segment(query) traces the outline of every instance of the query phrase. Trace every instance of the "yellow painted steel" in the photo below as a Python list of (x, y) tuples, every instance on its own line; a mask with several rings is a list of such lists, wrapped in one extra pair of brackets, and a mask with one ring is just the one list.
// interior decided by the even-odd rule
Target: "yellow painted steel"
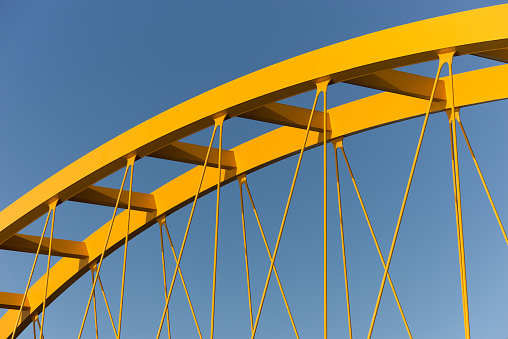
[[(179, 268), (180, 263), (192, 220), (194, 213), (197, 200), (199, 195), (202, 191), (202, 187), (206, 172), (208, 160), (211, 152), (212, 146), (218, 126), (217, 124), (218, 120), (216, 120), (208, 148), (204, 163), (202, 167), (201, 174), (199, 178), (199, 183), (196, 191), (194, 194), (193, 202), (189, 218), (184, 236), (178, 257), (176, 261), (176, 265), (172, 280), (165, 305), (161, 321), (159, 327), (157, 335), (157, 339), (159, 338), (163, 323), (165, 315), (168, 310), (168, 307), (176, 276), (176, 273)], [(220, 170), (216, 171), (220, 174)]]
[(351, 315), (350, 308), (349, 289), (347, 271), (346, 251), (345, 246), (345, 241), (343, 223), (342, 204), (341, 199), (340, 186), (339, 169), (337, 153), (337, 149), (342, 146), (342, 138), (338, 138), (333, 142), (334, 150), (334, 155), (336, 174), (337, 193), (338, 203), (339, 220), (341, 239), (341, 245), (343, 261), (344, 283), (345, 287), (346, 301), (347, 312), (348, 318), (348, 322), (349, 338), (352, 339), (352, 332)]
[(388, 257), (386, 261), (384, 272), (379, 291), (374, 312), (368, 334), (368, 339), (371, 338), (377, 314), (384, 288), (396, 242), (407, 200), (412, 181), (418, 158), (432, 106), (433, 99), (441, 72), (442, 68), (445, 63), (451, 63), (455, 51), (447, 51), (439, 55), (439, 64), (437, 72), (431, 94), (420, 135), (409, 176), (397, 222)]
[[(120, 303), (119, 314), (118, 329), (118, 333), (117, 337), (120, 338), (121, 330), (122, 316), (125, 286), (126, 265), (127, 261), (127, 254), (129, 234), (129, 228), (131, 212), (132, 189), (133, 181), (133, 173), (134, 169), (135, 155), (134, 155), (127, 159), (127, 168), (126, 170), (130, 168), (130, 175), (128, 196), (127, 213), (127, 221), (124, 246), (124, 253), (122, 275), (122, 281)], [(121, 195), (119, 193), (119, 201)]]
[[(178, 270), (182, 283), (189, 305), (200, 339), (202, 339), (202, 335), (192, 303), (190, 297), (180, 266)], [(159, 225), (161, 230), (161, 245), (162, 253), (164, 253), (163, 247), (162, 236), (162, 226), (164, 226), (173, 255), (176, 263), (177, 259), (173, 244), (165, 218), (163, 218), (158, 220)], [(166, 285), (166, 280), (165, 265), (164, 254), (162, 254), (163, 262), (164, 285), (165, 289), (165, 300), (168, 300), (168, 297)], [(171, 336), (170, 331), (169, 316), (169, 312), (166, 312), (166, 318), (168, 325), (168, 339)]]
[(221, 175), (221, 165), (222, 149), (223, 131), (224, 121), (226, 117), (225, 113), (223, 116), (215, 118), (215, 123), (216, 127), (220, 129), (219, 138), (218, 162), (217, 179), (217, 192), (216, 207), (215, 230), (214, 257), (213, 279), (212, 292), (212, 300), (211, 321), (210, 338), (213, 339), (214, 334), (215, 314), (215, 304), (216, 286), (217, 264), (218, 242), (219, 213), (220, 197)]
[(0, 243), (45, 213), (44, 203), (57, 196), (64, 202), (78, 192), (124, 166), (124, 159), (135, 153), (141, 158), (196, 131), (213, 125), (213, 119), (226, 112), (230, 118), (272, 102), (314, 89), (315, 84), (324, 78), (336, 83), (384, 70), (437, 59), (438, 53), (447, 50), (455, 50), (458, 55), (508, 48), (506, 17), (508, 13), (508, 5), (498, 5), (421, 21), (370, 34), (316, 50), (263, 69), (213, 89), (162, 113), (128, 131), (81, 158), (38, 186), (0, 213)]
[(40, 328), (40, 339), (43, 335), (43, 330), (46, 311), (47, 296), (48, 288), (48, 283), (50, 275), (52, 243), (53, 241), (56, 208), (58, 200), (54, 200), (49, 206), (52, 213), (52, 218), (50, 232), (49, 246), (47, 262), (47, 267), (45, 276), (46, 278), (44, 290), (44, 295), (42, 309), (42, 318)]
[(323, 107), (324, 105), (323, 114), (323, 160), (323, 224), (323, 277), (323, 305), (324, 339), (326, 339), (328, 335), (328, 314), (327, 316), (328, 308), (327, 286), (328, 280), (327, 276), (328, 272), (328, 266), (327, 261), (328, 257), (327, 242), (328, 241), (327, 234), (327, 153), (328, 131), (327, 94), (327, 89), (330, 81), (326, 81), (318, 84), (318, 92), (320, 89), (323, 94)]
[(269, 271), (267, 276), (257, 314), (252, 333), (251, 339), (254, 339), (266, 295), (267, 290), (271, 276), (283, 231), (288, 213), (289, 208), (294, 190), (300, 167), (304, 152), (309, 138), (311, 122), (312, 122), (318, 99), (319, 96), (326, 87), (330, 81), (326, 80), (316, 85), (316, 92), (314, 101), (308, 124), (304, 134), (302, 145), (299, 152), (299, 156), (289, 193), (277, 239), (270, 263)]
[(455, 117), (460, 126), (469, 149), (476, 168), (477, 170), (485, 190), (488, 197), (494, 213), (498, 222), (504, 238), (508, 246), (508, 238), (505, 230), (498, 213), (492, 198), (489, 191), (486, 183), (476, 158), (474, 154), (473, 150), (466, 133), (461, 121), (460, 116), (458, 110)]
[[(113, 216), (109, 225), (109, 230), (105, 239), (101, 255), (100, 254), (99, 262), (95, 279), (92, 285), (92, 289), (90, 293), (80, 329), (78, 335), (78, 339), (81, 337), (84, 327), (89, 309), (90, 305), (97, 281), (99, 277), (100, 272), (105, 255), (113, 228), (117, 215), (117, 211), (121, 197), (122, 192), (127, 176), (128, 171), (133, 163), (130, 159), (134, 159), (130, 157), (127, 159), (127, 163), (121, 185), (118, 194), (117, 202), (116, 202), (113, 213)], [(128, 230), (131, 218), (131, 212), (129, 208), (124, 214), (125, 220), (125, 225), (124, 227)], [(119, 333), (119, 329), (117, 332), (117, 338)], [(124, 242), (127, 237), (124, 237)], [(95, 262), (92, 264), (95, 265)]]
[(247, 241), (245, 223), (244, 203), (243, 198), (243, 184), (246, 183), (246, 176), (242, 174), (238, 179), (240, 194), (241, 211), (242, 221), (242, 228), (244, 244), (244, 251), (246, 271), (247, 288), (248, 296), (249, 310), (251, 330), (251, 335), (253, 331), (253, 324), (252, 303), (249, 270), (248, 258)]
[[(95, 327), (96, 339), (98, 339), (99, 335), (98, 327), (97, 310), (96, 299), (95, 290), (91, 293), (93, 293), (93, 300), (94, 318), (94, 323)], [(94, 277), (93, 270), (91, 270), (92, 283), (93, 283)]]
[[(361, 196), (355, 179), (348, 159), (344, 148), (342, 140), (337, 143), (337, 147), (341, 149), (342, 153), (356, 192), (370, 231), (383, 266), (383, 269), (386, 269), (386, 264), (384, 259), (371, 223)], [(389, 282), (396, 301), (398, 307), (409, 337), (412, 339), (412, 335), (401, 305), (393, 283), (390, 275), (387, 271), (387, 278)], [(346, 263), (344, 258), (344, 267), (345, 275), (347, 278), (346, 269)], [(344, 244), (343, 246), (343, 255), (345, 259), (345, 255)], [(337, 183), (338, 181), (338, 168), (337, 170)], [(342, 220), (341, 223), (341, 233), (343, 233), (342, 230)], [(343, 238), (342, 240), (343, 244), (344, 242)]]
[[(12, 337), (15, 338), (15, 336), (20, 320), (22, 320), (23, 313), (23, 309), (26, 301), (34, 271), (38, 258), (44, 237), (50, 216), (54, 210), (55, 204), (52, 203), (49, 207), (49, 209), (43, 230), (40, 240), (39, 245), (37, 250), (27, 284), (17, 315), (12, 325), (14, 326), (12, 333)], [(47, 280), (46, 280), (44, 297), (42, 300), (42, 304), (45, 305), (47, 298)], [(47, 275), (49, 274), (49, 270), (46, 274)], [(26, 312), (24, 316), (27, 316)], [(48, 248), (51, 249), (51, 246)]]
[[(162, 218), (158, 220), (160, 237), (161, 245), (161, 256), (162, 262), (163, 278), (164, 288), (165, 300), (167, 300), (167, 283), (165, 262), (164, 247), (163, 235), (162, 228), (163, 224), (166, 226), (165, 218), (164, 216), (163, 218)], [(166, 318), (168, 333), (168, 339), (172, 338), (171, 337), (170, 323), (169, 316), (169, 312), (166, 313)], [(168, 232), (168, 238), (169, 236), (169, 232), (166, 227), (166, 229)], [(182, 280), (183, 282), (183, 277)]]
[[(218, 87), (164, 112), (126, 132), (79, 159), (42, 183), (0, 212), (0, 245), (46, 213), (50, 204), (65, 203), (108, 175), (124, 167), (128, 159), (142, 159), (185, 137), (210, 126), (215, 126), (204, 163), (174, 179), (151, 193), (149, 205), (141, 210), (129, 209), (117, 215), (127, 171), (133, 165), (127, 165), (111, 221), (100, 227), (83, 241), (88, 253), (88, 258), (62, 258), (30, 287), (31, 274), (23, 300), (28, 298), (30, 309), (8, 310), (0, 320), (0, 338), (15, 337), (42, 311), (56, 298), (97, 263), (98, 268), (80, 331), (80, 337), (84, 325), (103, 259), (129, 240), (165, 216), (190, 203), (192, 208), (159, 328), (159, 337), (184, 248), (197, 198), (241, 177), (300, 152), (299, 165), (304, 150), (324, 144), (331, 140), (403, 120), (426, 115), (419, 143), (419, 149), (429, 114), (441, 111), (508, 98), (508, 87), (503, 85), (508, 77), (508, 64), (453, 75), (453, 96), (438, 94), (439, 100), (432, 100), (438, 87), (437, 76), (432, 92), (425, 95), (424, 87), (414, 88), (409, 77), (388, 71), (407, 65), (440, 59), (440, 67), (446, 62), (451, 65), (451, 55), (486, 54), (508, 49), (508, 4), (504, 4), (422, 21), (374, 33), (326, 47), (279, 63)], [(217, 168), (207, 166), (219, 118), (226, 119), (252, 114), (277, 101), (318, 87), (316, 100), (324, 85), (345, 82), (360, 84), (386, 78), (397, 79), (397, 86), (387, 86), (386, 92), (325, 110), (322, 131), (329, 131), (325, 139), (323, 133), (311, 127), (312, 116), (323, 114), (313, 108), (307, 128), (283, 127), (253, 139), (224, 153), (219, 146)], [(324, 325), (326, 338), (326, 206), (325, 202), (324, 247)], [(275, 260), (285, 220), (284, 216), (265, 285), (264, 298)], [(386, 264), (382, 285), (386, 279), (396, 238), (396, 232)], [(251, 332), (254, 337), (263, 304), (262, 300)], [(411, 173), (396, 229), (398, 230), (411, 180)], [(217, 191), (216, 237), (215, 258), (217, 251), (219, 193)], [(222, 154), (227, 154), (229, 166), (221, 168)], [(212, 304), (211, 337), (213, 337), (214, 298)], [(451, 77), (441, 77), (446, 86), (451, 83)], [(374, 314), (369, 333), (370, 338), (375, 320)], [(309, 110), (294, 108), (295, 112), (305, 112)], [(378, 297), (378, 305), (383, 291), (382, 286)], [(379, 72), (376, 79), (367, 77)], [(419, 152), (414, 158), (412, 174)], [(121, 320), (120, 312), (118, 330), (119, 337)], [(285, 215), (291, 199), (290, 192)], [(292, 187), (298, 173), (297, 167)]]
[[(95, 265), (94, 264), (91, 270), (93, 274), (92, 275), (93, 280), (92, 281), (92, 285), (95, 279), (97, 279), (98, 283), (99, 283), (101, 290), (105, 303), (108, 313), (111, 324), (116, 338), (118, 337), (116, 326), (113, 319), (111, 311), (102, 282), (100, 276), (96, 273), (97, 271), (97, 266)], [(95, 294), (95, 290), (94, 289), (93, 294)], [(94, 273), (95, 274), (96, 274), (96, 278), (95, 277)]]
[[(240, 188), (244, 184), (248, 194), (256, 220), (258, 224), (263, 241), (269, 257), (270, 261), (272, 260), (272, 255), (270, 251), (262, 225), (256, 208), (254, 202), (253, 198), (248, 185), (246, 177), (243, 176), (239, 179), (241, 182)], [(274, 263), (273, 269), (275, 276), (279, 286), (290, 320), (297, 339), (299, 339), (299, 335), (292, 314), (278, 273)], [(253, 323), (251, 329), (253, 332)]]

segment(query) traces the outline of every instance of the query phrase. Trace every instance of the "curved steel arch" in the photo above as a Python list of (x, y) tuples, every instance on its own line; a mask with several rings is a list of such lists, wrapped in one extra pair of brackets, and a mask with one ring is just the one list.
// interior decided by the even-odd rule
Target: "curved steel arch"
[[(447, 50), (455, 50), (459, 55), (508, 48), (508, 5), (501, 5), (422, 21), (371, 34), (317, 50), (264, 69), (228, 83), (168, 110), (113, 139), (62, 170), (38, 186), (0, 213), (0, 244), (46, 212), (48, 204), (56, 199), (63, 202), (108, 175), (125, 166), (126, 158), (132, 155), (142, 158), (175, 141), (212, 125), (215, 117), (225, 112), (231, 118), (249, 112), (278, 100), (310, 90), (318, 80), (329, 79), (336, 83), (362, 77), (369, 74), (407, 65), (437, 59), (438, 53)], [(328, 110), (331, 127), (331, 138), (338, 138), (425, 114), (428, 100), (386, 92), (352, 102)], [(243, 174), (252, 172), (297, 153), (304, 130), (290, 127), (281, 128), (251, 140), (232, 149), (237, 168), (223, 170), (222, 184), (227, 184)], [(131, 211), (130, 233), (133, 237), (155, 223), (160, 217), (171, 213), (192, 201), (195, 187), (189, 188), (185, 183), (198, 181), (200, 170), (198, 166), (152, 192), (155, 200), (155, 211)], [(499, 85), (508, 77), (508, 65), (454, 75), (455, 107), (461, 107), (508, 98), (508, 88)], [(102, 253), (102, 244), (109, 222), (84, 240), (88, 251), (88, 259), (63, 258), (50, 269), (51, 277), (49, 281), (47, 303), (51, 303), (68, 287), (90, 269), (90, 264), (96, 262)], [(19, 329), (23, 329), (42, 308), (46, 276), (42, 276), (29, 290), (30, 310), (24, 311)], [(117, 249), (125, 239), (126, 213), (122, 212), (116, 218), (116, 224), (108, 244), (107, 255)], [(18, 311), (8, 311), (0, 320), (0, 338), (9, 338)], [(202, 191), (204, 195), (215, 189), (217, 169), (210, 168), (206, 174)], [(322, 140), (322, 133), (310, 131), (308, 147), (316, 147)], [(432, 113), (451, 108), (451, 104), (445, 100), (433, 102)], [(450, 80), (442, 77), (444, 83)], [(403, 38), (408, 43), (400, 43)]]
[(440, 52), (454, 49), (458, 55), (508, 48), (508, 27), (505, 22), (508, 15), (508, 4), (504, 4), (430, 19), (373, 33), (313, 51), (260, 70), (225, 84), (178, 105), (131, 129), (79, 159), (33, 189), (0, 213), (0, 244), (46, 212), (46, 205), (55, 198), (65, 201), (83, 189), (123, 167), (124, 159), (134, 154), (141, 158), (172, 142), (212, 125), (214, 117), (226, 113), (232, 118), (272, 102), (311, 90), (316, 82), (329, 78), (335, 83), (341, 82), (384, 70), (437, 59)]

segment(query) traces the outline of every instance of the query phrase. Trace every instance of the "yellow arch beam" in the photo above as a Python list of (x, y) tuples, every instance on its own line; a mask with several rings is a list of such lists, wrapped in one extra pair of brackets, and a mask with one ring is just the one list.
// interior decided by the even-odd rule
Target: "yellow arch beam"
[[(333, 127), (332, 138), (345, 136), (399, 121), (416, 117), (424, 114), (426, 110), (426, 100), (389, 93), (382, 93), (330, 109), (329, 114)], [(276, 130), (251, 140), (230, 150), (235, 154), (236, 169), (222, 171), (222, 183), (226, 184), (236, 179), (239, 175), (252, 172), (295, 154), (299, 149), (304, 130), (290, 127), (282, 127)], [(152, 212), (131, 211), (130, 239), (155, 223), (158, 218), (171, 213), (191, 202), (196, 189), (191, 183), (196, 183), (201, 172), (200, 165), (169, 182), (151, 193), (156, 201), (156, 210)], [(508, 65), (504, 65), (455, 75), (453, 80), (456, 87), (456, 106), (466, 106), (508, 98), (508, 86), (497, 86), (508, 77)], [(89, 270), (89, 264), (95, 262), (101, 254), (104, 239), (109, 225), (109, 221), (84, 240), (88, 251), (88, 259), (77, 259), (63, 258), (51, 268), (48, 289), (48, 304), (58, 297), (68, 287)], [(45, 275), (30, 288), (28, 295), (30, 310), (23, 313), (20, 329), (25, 328), (30, 322), (31, 316), (40, 311), (44, 298)], [(108, 255), (124, 243), (127, 213), (123, 212), (117, 216), (106, 253)], [(8, 338), (18, 312), (10, 309), (0, 320), (0, 338)], [(202, 195), (208, 193), (216, 189), (217, 168), (208, 168), (203, 183)], [(309, 148), (318, 146), (323, 137), (320, 132), (311, 131), (308, 142)], [(449, 107), (444, 101), (434, 104), (432, 111), (437, 112)]]
[(373, 33), (316, 50), (260, 70), (211, 90), (164, 112), (126, 132), (79, 159), (42, 183), (0, 212), (0, 244), (45, 213), (49, 202), (57, 198), (61, 201), (67, 200), (82, 190), (124, 166), (125, 159), (135, 154), (139, 157), (144, 157), (169, 144), (197, 131), (213, 125), (213, 118), (226, 112), (230, 118), (275, 101), (313, 89), (315, 82), (330, 78), (335, 83), (365, 76), (372, 73), (436, 59), (439, 52), (454, 50), (460, 55), (503, 49), (508, 47), (508, 26), (505, 21), (508, 16), (508, 4), (504, 4), (430, 19)]

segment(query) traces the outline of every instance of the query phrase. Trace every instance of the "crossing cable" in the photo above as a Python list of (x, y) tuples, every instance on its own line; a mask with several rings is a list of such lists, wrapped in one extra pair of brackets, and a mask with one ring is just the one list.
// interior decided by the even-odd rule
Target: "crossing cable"
[[(119, 337), (118, 336), (116, 326), (115, 326), (111, 311), (107, 299), (104, 287), (103, 286), (102, 281), (100, 277), (97, 273), (95, 273), (96, 275), (97, 280), (101, 289), (101, 290), (105, 303), (107, 309), (111, 324), (113, 328), (115, 334), (115, 338)], [(92, 271), (94, 272), (98, 271), (97, 270), (97, 266), (95, 265), (93, 266), (92, 267)]]
[[(181, 267), (178, 268), (178, 269), (180, 277), (182, 281), (182, 284), (184, 288), (189, 305), (190, 309), (192, 313), (193, 317), (200, 339), (202, 339), (202, 335), (200, 329), (190, 297), (182, 272), (181, 271)], [(165, 227), (165, 229), (170, 245), (173, 255), (175, 262), (177, 261), (177, 257), (169, 231), (165, 218), (161, 218), (163, 219), (160, 219), (160, 225)], [(166, 312), (166, 315), (169, 315), (169, 312)]]
[[(41, 324), (38, 315), (34, 315), (32, 319), (33, 329), (34, 339), (37, 339), (36, 332), (36, 322), (38, 323), (39, 331), (41, 331)], [(44, 339), (44, 335), (42, 333), (41, 335), (42, 339)]]
[[(165, 301), (167, 298), (167, 285), (166, 278), (165, 259), (164, 250), (163, 239), (162, 224), (165, 223), (165, 217), (162, 217), (164, 218), (158, 220), (160, 234), (161, 254), (162, 262), (163, 278), (165, 297)], [(172, 338), (171, 337), (170, 325), (169, 312), (167, 312), (166, 315), (167, 326), (168, 332), (168, 339)]]
[(44, 323), (45, 318), (45, 314), (47, 295), (49, 281), (51, 256), (53, 237), (55, 220), (55, 216), (56, 208), (58, 200), (54, 200), (50, 205), (50, 209), (52, 210), (52, 222), (50, 230), (50, 237), (49, 242), (48, 257), (46, 275), (43, 304), (42, 309), (42, 318), (40, 328), (40, 334), (39, 338), (42, 339)]
[(123, 264), (122, 279), (121, 292), (119, 312), (118, 331), (118, 339), (120, 339), (123, 310), (123, 306), (125, 286), (126, 267), (129, 232), (131, 213), (132, 186), (133, 184), (133, 172), (134, 168), (135, 156), (128, 159), (128, 168), (130, 165), (130, 178), (128, 198), (127, 219), (125, 240), (124, 243), (124, 253)]
[(386, 264), (374, 311), (371, 322), (367, 338), (370, 339), (372, 334), (379, 306), (387, 276), (399, 230), (412, 181), (422, 142), (430, 113), (436, 90), (442, 67), (443, 67), (444, 63), (451, 62), (455, 51), (439, 54), (439, 65), (432, 89), (427, 111), (425, 116), (413, 162), (406, 188), (396, 227)]
[(103, 248), (102, 254), (101, 254), (96, 276), (92, 285), (92, 290), (89, 297), (87, 304), (78, 336), (78, 339), (80, 339), (83, 331), (89, 309), (92, 298), (93, 292), (95, 288), (104, 259), (104, 257), (107, 247), (108, 242), (111, 234), (115, 219), (121, 196), (126, 179), (128, 171), (131, 166), (131, 159), (136, 157), (132, 156), (131, 158), (127, 159), (127, 163), (122, 181), (121, 187), (120, 187), (114, 209), (113, 216), (111, 220), (110, 225), (105, 241)]
[(40, 240), (38, 246), (32, 267), (27, 284), (25, 290), (20, 306), (19, 312), (18, 313), (17, 318), (14, 324), (14, 327), (11, 338), (13, 339), (15, 338), (16, 330), (21, 318), (23, 306), (25, 303), (30, 285), (38, 258), (44, 237), (49, 220), (49, 218), (52, 212), (54, 213), (54, 209), (56, 206), (56, 201), (51, 203), (50, 203), (48, 212), (47, 216)]
[[(96, 339), (100, 338), (99, 337), (98, 332), (98, 324), (97, 313), (96, 298), (95, 289), (93, 292), (93, 301), (94, 317), (95, 331), (96, 335)], [(93, 270), (90, 270), (92, 281), (93, 284), (94, 276)]]
[[(269, 248), (263, 228), (256, 208), (247, 182), (246, 176), (239, 177), (239, 179), (245, 187), (247, 191), (254, 213), (260, 230), (264, 243), (266, 249), (270, 260), (272, 260), (272, 255)], [(299, 339), (299, 335), (291, 312), (284, 290), (277, 271), (275, 264), (274, 263), (273, 270), (280, 289), (288, 314), (294, 330), (296, 338)]]
[(177, 260), (168, 295), (163, 312), (156, 337), (158, 339), (159, 339), (166, 312), (167, 312), (168, 307), (174, 284), (180, 263), (191, 223), (197, 201), (199, 194), (201, 190), (202, 183), (205, 175), (209, 157), (218, 125), (218, 122), (216, 118), (211, 138), (203, 166), (203, 168), (193, 202), (189, 218), (184, 236), (180, 250)]
[(266, 280), (262, 296), (254, 325), (254, 329), (252, 334), (251, 339), (254, 339), (259, 320), (271, 275), (274, 266), (274, 262), (277, 254), (281, 238), (290, 204), (301, 162), (307, 141), (309, 133), (310, 127), (314, 114), (318, 98), (320, 93), (328, 86), (329, 80), (316, 84), (317, 87), (316, 94), (306, 130), (302, 146), (300, 151), (298, 160), (289, 194), (280, 228), (269, 269)]
[[(384, 259), (378, 242), (365, 206), (355, 179), (349, 162), (343, 145), (342, 140), (341, 140), (337, 147), (341, 149), (346, 164), (361, 206), (367, 223), (373, 239), (381, 261), (384, 269), (386, 266)], [(402, 318), (409, 336), (412, 339), (412, 335), (400, 302), (394, 286), (393, 282), (389, 273), (387, 273), (387, 278), (389, 282), (394, 296)]]

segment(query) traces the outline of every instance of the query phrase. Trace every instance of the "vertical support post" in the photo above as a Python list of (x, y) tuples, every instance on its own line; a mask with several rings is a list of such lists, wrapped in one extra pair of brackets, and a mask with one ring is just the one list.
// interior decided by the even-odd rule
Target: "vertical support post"
[(455, 108), (454, 97), (452, 63), (451, 59), (447, 62), (449, 67), (449, 78), (446, 84), (446, 91), (448, 100), (451, 100), (451, 109), (446, 110), (449, 122), (450, 138), (452, 158), (452, 166), (454, 190), (457, 233), (461, 283), (465, 337), (466, 339), (470, 339), (470, 329), (468, 304), (467, 283), (466, 270), (465, 253), (463, 232), (462, 211), (461, 203), (460, 182), (457, 145), (456, 124), (458, 117), (459, 108)]
[[(93, 291), (93, 301), (94, 317), (95, 331), (96, 335), (96, 339), (98, 339), (98, 325), (97, 312), (96, 299), (95, 288)], [(92, 280), (92, 284), (94, 280), (94, 275), (93, 270), (90, 270)]]
[(128, 199), (127, 217), (126, 232), (124, 246), (124, 255), (122, 277), (122, 281), (120, 303), (119, 311), (118, 334), (118, 339), (120, 339), (121, 329), (123, 310), (123, 305), (125, 286), (126, 265), (127, 257), (127, 252), (129, 237), (129, 232), (131, 212), (132, 187), (133, 183), (133, 171), (134, 163), (136, 159), (136, 154), (127, 159), (127, 170), (130, 166), (130, 177)]
[(340, 188), (339, 169), (338, 163), (337, 150), (340, 147), (342, 150), (343, 138), (341, 137), (333, 142), (336, 173), (337, 191), (338, 205), (339, 215), (339, 219), (341, 238), (341, 242), (343, 261), (344, 280), (345, 286), (348, 321), (349, 337), (352, 339), (352, 329), (350, 309), (350, 305), (348, 283), (346, 257), (345, 241), (343, 225), (343, 220), (341, 198)]
[(40, 329), (40, 338), (42, 338), (43, 333), (43, 329), (45, 317), (45, 313), (47, 294), (49, 281), (51, 256), (53, 236), (55, 219), (55, 215), (56, 207), (59, 199), (57, 199), (50, 203), (49, 207), (52, 214), (52, 220), (50, 232), (50, 236), (48, 253), (48, 257), (46, 275), (43, 304), (42, 309), (42, 317)]
[(323, 321), (324, 339), (327, 339), (327, 298), (327, 149), (328, 135), (327, 124), (328, 120), (327, 107), (327, 90), (330, 80), (318, 83), (317, 88), (318, 92), (323, 92), (323, 103), (324, 107), (323, 112)]
[[(159, 219), (158, 220), (160, 234), (161, 252), (162, 266), (163, 274), (163, 278), (165, 297), (165, 301), (168, 298), (167, 293), (166, 273), (165, 264), (165, 257), (164, 253), (163, 236), (162, 227), (165, 222), (165, 216), (164, 216)], [(170, 327), (169, 310), (166, 314), (167, 325), (168, 333), (168, 339), (170, 339), (171, 336), (170, 331)]]
[(215, 309), (216, 280), (217, 266), (218, 239), (219, 214), (220, 192), (221, 174), (222, 176), (221, 166), (222, 146), (223, 128), (223, 124), (226, 116), (225, 114), (215, 119), (215, 124), (220, 128), (219, 139), (219, 147), (218, 166), (217, 173), (218, 171), (217, 188), (216, 213), (215, 228), (215, 236), (214, 259), (213, 279), (212, 294), (212, 301), (211, 320), (210, 339), (213, 339), (214, 331)]
[(243, 174), (238, 177), (240, 196), (241, 211), (242, 221), (243, 239), (244, 243), (244, 251), (246, 271), (247, 288), (248, 294), (249, 309), (251, 329), (251, 336), (253, 331), (253, 319), (252, 308), (251, 293), (250, 284), (249, 269), (248, 262), (247, 241), (246, 237), (245, 218), (244, 210), (243, 193), (242, 187), (246, 182), (246, 176), (247, 175)]
[(36, 334), (36, 328), (35, 321), (35, 317), (33, 317), (32, 320), (33, 327), (33, 331), (34, 339), (37, 339)]

